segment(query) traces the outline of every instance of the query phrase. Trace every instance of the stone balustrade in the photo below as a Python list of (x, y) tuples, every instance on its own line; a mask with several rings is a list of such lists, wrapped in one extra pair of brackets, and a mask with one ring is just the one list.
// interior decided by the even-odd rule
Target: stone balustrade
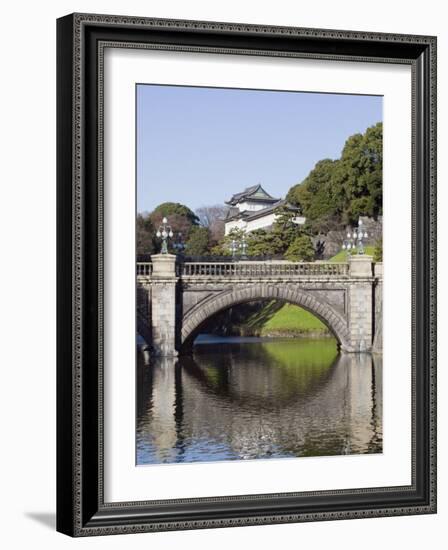
[[(345, 277), (349, 275), (349, 265), (345, 263), (296, 262), (272, 262), (268, 261), (264, 262), (238, 261), (240, 262), (187, 262), (177, 264), (176, 275), (182, 277), (196, 277), (245, 278), (276, 277), (306, 277), (310, 276), (337, 277)], [(137, 276), (151, 277), (153, 274), (152, 263), (148, 262), (139, 262), (137, 265)]]
[(139, 276), (144, 276), (148, 277), (152, 276), (153, 266), (151, 262), (137, 262), (136, 267), (136, 275)]

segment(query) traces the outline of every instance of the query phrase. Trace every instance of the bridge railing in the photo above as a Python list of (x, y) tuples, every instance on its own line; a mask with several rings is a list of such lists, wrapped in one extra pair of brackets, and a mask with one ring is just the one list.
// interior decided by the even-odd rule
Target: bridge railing
[[(301, 262), (295, 263), (277, 262), (186, 262), (176, 265), (176, 275), (182, 277), (222, 277), (226, 278), (233, 277), (249, 277), (253, 278), (264, 277), (294, 277), (317, 276), (348, 276), (349, 272), (349, 267), (347, 263), (337, 263)], [(152, 277), (152, 263), (148, 262), (137, 262), (136, 267), (136, 276)]]
[(349, 267), (347, 263), (321, 263), (315, 262), (311, 263), (299, 262), (301, 263), (271, 262), (234, 262), (230, 263), (196, 262), (187, 262), (179, 265), (179, 275), (187, 277), (249, 277), (253, 278), (262, 277), (274, 277), (278, 276), (283, 277), (318, 276), (347, 276)]
[(136, 267), (136, 272), (137, 276), (151, 276), (153, 268), (152, 263), (148, 262), (137, 262)]

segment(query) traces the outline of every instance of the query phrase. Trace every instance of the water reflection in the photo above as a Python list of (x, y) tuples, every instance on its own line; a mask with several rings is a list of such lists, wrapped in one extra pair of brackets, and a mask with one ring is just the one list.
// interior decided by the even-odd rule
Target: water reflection
[(233, 343), (195, 346), (193, 357), (162, 358), (146, 366), (141, 356), (138, 364), (137, 464), (148, 464), (211, 461), (220, 460), (377, 453), (382, 451), (381, 357), (338, 353), (333, 339), (242, 342)]

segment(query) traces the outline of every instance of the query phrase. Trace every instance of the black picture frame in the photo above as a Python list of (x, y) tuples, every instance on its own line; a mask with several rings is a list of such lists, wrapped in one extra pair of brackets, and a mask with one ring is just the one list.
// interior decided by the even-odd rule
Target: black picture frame
[[(222, 23), (86, 14), (72, 14), (57, 20), (57, 291), (58, 295), (57, 410), (57, 530), (70, 536), (81, 536), (293, 522), (436, 513), (436, 37)], [(112, 42), (125, 48), (151, 44), (164, 48), (263, 55), (387, 63), (405, 63), (412, 67), (412, 233), (412, 351), (413, 471), (411, 486), (298, 493), (251, 495), (152, 502), (104, 503), (102, 473), (103, 327), (103, 260), (102, 115), (101, 60), (104, 44)]]

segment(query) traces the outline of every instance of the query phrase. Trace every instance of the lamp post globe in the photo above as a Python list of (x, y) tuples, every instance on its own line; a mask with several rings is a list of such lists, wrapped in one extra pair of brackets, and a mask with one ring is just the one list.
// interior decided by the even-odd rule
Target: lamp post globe
[(168, 254), (168, 239), (172, 239), (174, 235), (172, 228), (168, 225), (168, 221), (167, 217), (162, 217), (162, 223), (158, 229), (156, 233), (156, 238), (162, 239), (161, 254)]
[(350, 228), (347, 230), (346, 237), (342, 245), (342, 250), (345, 250), (347, 253), (347, 257), (352, 254), (350, 251), (357, 249), (357, 255), (364, 255), (364, 245), (363, 240), (368, 237), (367, 231), (363, 230), (363, 221), (359, 219), (357, 228)]

